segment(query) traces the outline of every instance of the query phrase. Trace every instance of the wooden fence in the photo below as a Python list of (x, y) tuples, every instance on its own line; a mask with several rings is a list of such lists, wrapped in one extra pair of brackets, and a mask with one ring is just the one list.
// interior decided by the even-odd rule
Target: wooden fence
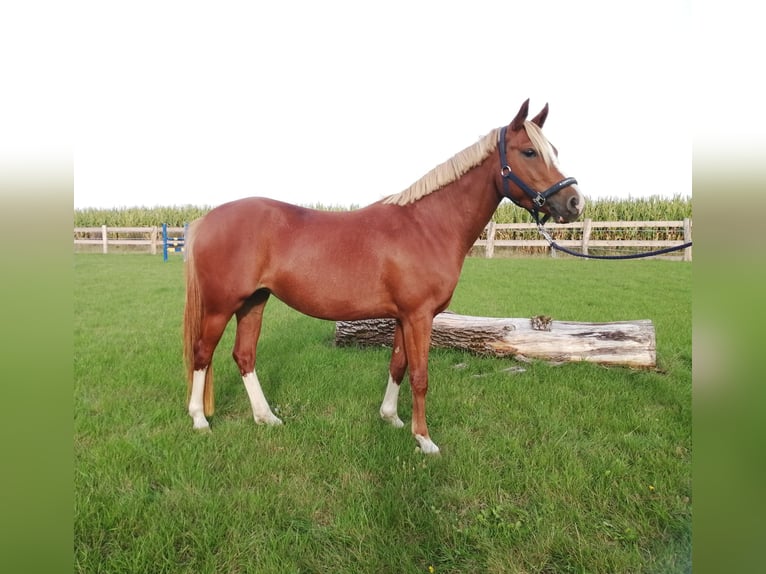
[[(545, 227), (559, 245), (588, 254), (591, 248), (608, 248), (614, 252), (627, 247), (632, 251), (641, 250), (650, 250), (678, 246), (692, 241), (692, 220), (687, 218), (681, 221), (615, 221), (595, 222), (589, 219), (567, 224), (548, 223)], [(506, 238), (510, 235), (539, 235), (536, 224), (532, 223), (509, 223), (505, 224), (490, 222), (481, 236), (474, 244), (474, 248), (484, 248), (485, 257), (490, 258), (494, 256), (496, 247), (543, 248), (555, 257), (558, 252), (551, 248), (545, 238), (533, 239), (528, 237), (516, 238)], [(674, 257), (686, 261), (692, 261), (692, 247), (688, 247)], [(638, 235), (648, 232), (656, 236), (652, 238), (635, 239), (619, 238), (619, 234), (628, 235)], [(599, 235), (609, 235), (611, 239), (598, 239)], [(559, 234), (569, 238), (559, 238)]]
[[(163, 244), (161, 227), (157, 226), (151, 227), (109, 227), (105, 225), (99, 227), (74, 227), (74, 245), (101, 245), (101, 253), (109, 253), (109, 246), (143, 246), (148, 253), (155, 254), (162, 251)], [(182, 237), (184, 233), (184, 227), (167, 227), (167, 233), (175, 237)]]
[[(595, 222), (589, 219), (567, 224), (547, 223), (546, 228), (559, 245), (587, 253), (594, 248), (607, 248), (615, 252), (627, 247), (632, 251), (639, 249), (657, 249), (676, 246), (692, 241), (692, 220), (687, 218), (682, 221), (653, 221), (633, 222), (615, 221)], [(145, 251), (154, 254), (162, 251), (162, 238), (161, 227), (78, 227), (74, 228), (74, 245), (101, 245), (101, 253), (109, 253), (109, 246), (132, 246), (145, 247)], [(473, 247), (483, 249), (485, 257), (495, 257), (495, 248), (542, 248), (552, 256), (556, 256), (557, 250), (551, 250), (546, 240), (539, 236), (535, 223), (498, 223), (490, 222)], [(692, 247), (683, 250), (676, 258), (686, 261), (692, 261)], [(645, 239), (618, 238), (620, 234), (634, 236), (649, 232), (656, 237)], [(183, 237), (184, 227), (168, 227), (168, 235)], [(611, 239), (599, 239), (604, 235), (609, 235)]]

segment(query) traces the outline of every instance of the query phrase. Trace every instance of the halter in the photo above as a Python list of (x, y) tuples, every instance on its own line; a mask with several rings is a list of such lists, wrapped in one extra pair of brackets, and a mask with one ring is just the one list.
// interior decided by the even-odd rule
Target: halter
[(566, 178), (554, 184), (544, 191), (540, 193), (532, 189), (521, 180), (512, 170), (510, 166), (507, 162), (505, 144), (505, 138), (508, 126), (504, 126), (500, 131), (498, 138), (498, 146), (501, 168), (500, 173), (503, 179), (503, 190), (502, 195), (510, 200), (518, 206), (523, 207), (518, 201), (511, 196), (510, 192), (509, 179), (513, 181), (516, 185), (530, 197), (535, 207), (531, 209), (526, 208), (533, 217), (535, 221), (538, 225), (542, 225), (549, 219), (550, 215), (545, 213), (541, 221), (539, 215), (540, 209), (549, 197), (557, 193), (564, 188), (577, 183), (577, 179), (570, 177)]

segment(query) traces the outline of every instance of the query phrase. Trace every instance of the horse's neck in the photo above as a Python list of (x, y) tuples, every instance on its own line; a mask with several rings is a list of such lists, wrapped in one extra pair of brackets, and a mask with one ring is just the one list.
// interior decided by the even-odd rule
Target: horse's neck
[(496, 188), (494, 169), (497, 163), (496, 158), (489, 157), (478, 166), (474, 167), (460, 178), (421, 200), (432, 216), (438, 220), (438, 224), (444, 231), (445, 240), (450, 237), (467, 253), (488, 223), (498, 206), (501, 198)]

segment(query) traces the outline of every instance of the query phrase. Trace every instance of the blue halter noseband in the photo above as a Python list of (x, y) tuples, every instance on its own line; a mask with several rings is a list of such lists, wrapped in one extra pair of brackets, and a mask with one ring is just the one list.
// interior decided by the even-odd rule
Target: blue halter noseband
[(539, 217), (540, 209), (549, 197), (559, 192), (564, 188), (577, 183), (577, 179), (570, 177), (566, 178), (554, 184), (541, 193), (532, 189), (519, 178), (512, 170), (506, 159), (505, 139), (508, 126), (504, 126), (500, 131), (498, 138), (498, 148), (500, 156), (501, 171), (500, 172), (503, 179), (503, 190), (502, 194), (518, 206), (523, 207), (519, 202), (510, 195), (510, 186), (508, 180), (512, 180), (521, 190), (529, 196), (535, 206), (534, 209), (526, 208), (534, 218), (536, 223), (540, 225), (545, 223), (549, 218), (549, 214), (544, 215), (541, 221)]

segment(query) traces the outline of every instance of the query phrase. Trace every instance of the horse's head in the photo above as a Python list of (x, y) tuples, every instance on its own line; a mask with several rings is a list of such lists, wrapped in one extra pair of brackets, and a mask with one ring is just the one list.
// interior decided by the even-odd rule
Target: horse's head
[(531, 120), (527, 121), (529, 100), (526, 100), (511, 123), (500, 130), (498, 144), (501, 170), (498, 183), (500, 192), (518, 205), (528, 210), (538, 222), (540, 213), (544, 214), (543, 222), (550, 217), (557, 223), (564, 223), (574, 221), (582, 214), (584, 207), (584, 199), (579, 190), (575, 179), (566, 177), (562, 172), (557, 159), (558, 153), (556, 149), (543, 135), (541, 129), (547, 117), (548, 104)]

